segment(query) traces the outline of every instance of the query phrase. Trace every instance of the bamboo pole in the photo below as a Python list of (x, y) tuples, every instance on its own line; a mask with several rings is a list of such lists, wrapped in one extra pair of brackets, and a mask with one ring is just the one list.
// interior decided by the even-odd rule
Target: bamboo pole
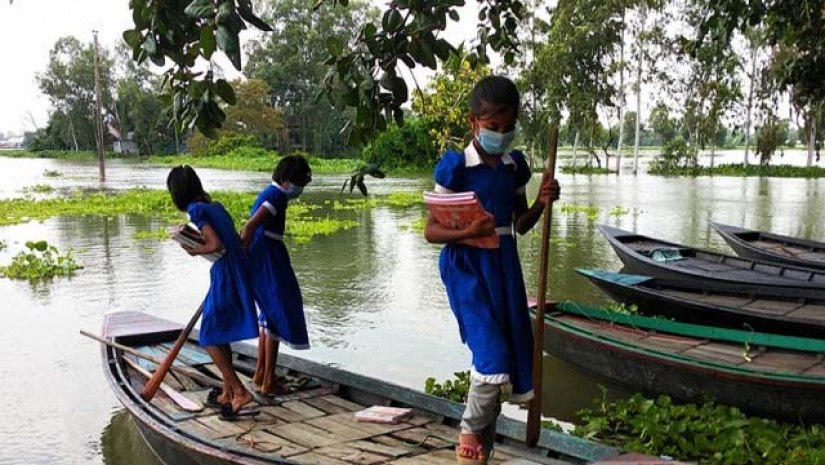
[[(526, 442), (531, 447), (535, 447), (540, 437), (542, 404), (544, 322), (547, 288), (547, 279), (549, 263), (549, 243), (551, 230), (552, 212), (552, 202), (547, 202), (544, 207), (541, 245), (536, 317), (534, 327), (533, 372), (533, 384), (534, 398), (530, 404), (527, 425)], [(546, 166), (546, 172), (551, 180), (555, 179), (555, 169), (558, 144), (558, 124), (553, 124), (550, 129), (549, 149)]]

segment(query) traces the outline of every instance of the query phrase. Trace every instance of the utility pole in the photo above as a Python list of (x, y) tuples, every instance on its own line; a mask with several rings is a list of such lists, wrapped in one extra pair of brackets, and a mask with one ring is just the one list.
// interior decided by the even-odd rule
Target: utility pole
[(95, 115), (96, 121), (94, 126), (97, 140), (97, 151), (99, 171), (99, 179), (101, 182), (105, 181), (105, 170), (103, 154), (103, 136), (104, 138), (102, 115), (102, 109), (100, 89), (99, 64), (98, 41), (98, 35), (97, 31), (93, 31), (94, 39), (94, 79), (95, 101)]

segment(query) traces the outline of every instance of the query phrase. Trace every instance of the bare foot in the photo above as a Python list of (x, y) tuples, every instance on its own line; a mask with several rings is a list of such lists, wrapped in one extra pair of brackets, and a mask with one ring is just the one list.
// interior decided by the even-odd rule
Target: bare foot
[(257, 386), (261, 386), (263, 385), (264, 375), (263, 369), (259, 370), (256, 367), (256, 370), (252, 378), (253, 383)]
[(289, 394), (291, 391), (285, 386), (277, 382), (272, 385), (268, 385), (264, 384), (261, 388), (261, 394), (268, 396), (280, 396)]
[(220, 404), (226, 404), (230, 402), (231, 398), (227, 389), (224, 388), (221, 393), (217, 398), (217, 402)]
[(245, 388), (240, 392), (236, 393), (236, 395), (232, 397), (231, 404), (233, 412), (238, 412), (246, 405), (250, 403), (254, 400), (253, 396)]
[(458, 455), (463, 458), (474, 460), (483, 460), (484, 456), (483, 447), (477, 434), (471, 434), (461, 433), (459, 436), (459, 444), (456, 450)]

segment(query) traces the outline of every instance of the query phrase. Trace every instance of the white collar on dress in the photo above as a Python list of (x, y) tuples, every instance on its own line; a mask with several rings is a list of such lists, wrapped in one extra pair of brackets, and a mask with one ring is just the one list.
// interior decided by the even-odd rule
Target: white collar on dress
[(283, 191), (283, 189), (279, 184), (274, 181), (271, 182), (272, 186), (273, 186)]
[[(465, 167), (472, 167), (480, 165), (483, 163), (479, 154), (472, 140), (469, 145), (465, 148), (464, 152), (465, 156)], [(501, 162), (505, 164), (514, 164), (514, 161), (509, 153), (504, 153), (501, 157)]]

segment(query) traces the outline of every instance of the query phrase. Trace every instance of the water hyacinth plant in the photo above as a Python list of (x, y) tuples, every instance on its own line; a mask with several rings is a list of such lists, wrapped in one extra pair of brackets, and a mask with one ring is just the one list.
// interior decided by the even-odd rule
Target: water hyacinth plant
[(75, 261), (70, 250), (62, 256), (56, 247), (44, 241), (30, 241), (25, 243), (26, 249), (15, 256), (10, 264), (5, 266), (0, 266), (0, 276), (12, 279), (23, 279), (32, 281), (59, 276), (72, 276), (75, 271), (84, 268)]

